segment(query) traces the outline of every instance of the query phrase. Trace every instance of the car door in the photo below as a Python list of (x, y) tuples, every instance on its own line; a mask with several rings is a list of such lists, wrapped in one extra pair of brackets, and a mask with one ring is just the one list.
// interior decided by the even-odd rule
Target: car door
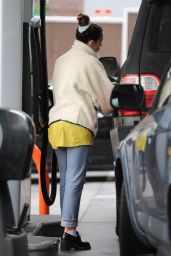
[(139, 190), (138, 199), (141, 205), (138, 217), (138, 220), (143, 230), (146, 232), (150, 239), (154, 237), (156, 242), (157, 240), (164, 243), (169, 240), (168, 229), (168, 191), (171, 180), (170, 158), (171, 156), (171, 80), (169, 79), (163, 84), (158, 92), (157, 99), (153, 108), (153, 112), (142, 121), (139, 127), (139, 133), (134, 142), (134, 146), (137, 158), (138, 158), (138, 163), (136, 167), (139, 174), (138, 178)]

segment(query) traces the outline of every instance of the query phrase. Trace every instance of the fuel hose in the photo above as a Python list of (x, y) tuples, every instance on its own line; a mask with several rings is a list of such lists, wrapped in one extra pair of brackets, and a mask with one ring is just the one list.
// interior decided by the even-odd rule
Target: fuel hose
[(52, 156), (51, 177), (51, 191), (49, 196), (49, 194), (46, 187), (46, 178), (45, 174), (46, 170), (46, 163), (48, 144), (48, 110), (49, 112), (48, 103), (48, 79), (47, 68), (46, 47), (46, 33), (45, 16), (46, 0), (40, 0), (40, 18), (41, 22), (40, 33), (40, 38), (42, 62), (42, 83), (43, 93), (42, 98), (43, 96), (42, 103), (43, 101), (42, 108), (42, 117), (44, 125), (43, 124), (42, 143), (42, 151), (41, 155), (40, 172), (41, 187), (44, 200), (46, 204), (50, 206), (54, 203), (56, 196), (56, 191), (57, 179), (56, 175), (57, 171), (57, 164), (56, 157), (54, 151), (53, 152)]

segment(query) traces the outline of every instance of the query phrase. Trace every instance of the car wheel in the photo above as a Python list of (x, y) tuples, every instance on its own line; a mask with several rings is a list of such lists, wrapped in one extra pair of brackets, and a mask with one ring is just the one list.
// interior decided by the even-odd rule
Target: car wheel
[(116, 221), (115, 232), (118, 237), (119, 237), (119, 224), (120, 208), (120, 203), (121, 191), (123, 180), (122, 174), (122, 170), (120, 161), (116, 161), (115, 170), (115, 180), (116, 196)]
[(127, 204), (127, 202), (124, 184), (122, 186), (120, 204), (120, 208), (119, 225), (119, 229), (120, 249), (120, 256), (134, 256), (138, 254), (155, 253), (155, 250), (146, 246), (141, 242), (139, 240), (135, 234), (132, 227), (130, 220)]
[(116, 200), (116, 221), (115, 232), (118, 237), (119, 237), (119, 201), (117, 197)]

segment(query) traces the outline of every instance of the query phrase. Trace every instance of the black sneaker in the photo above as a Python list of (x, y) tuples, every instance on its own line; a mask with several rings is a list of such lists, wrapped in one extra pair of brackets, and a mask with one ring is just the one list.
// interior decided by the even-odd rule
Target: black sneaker
[(75, 233), (77, 233), (77, 237), (71, 235), (67, 233), (64, 233), (62, 238), (61, 239), (61, 251), (69, 251), (74, 249), (75, 250), (90, 250), (91, 248), (90, 243), (86, 242), (82, 242), (81, 238), (78, 232)]

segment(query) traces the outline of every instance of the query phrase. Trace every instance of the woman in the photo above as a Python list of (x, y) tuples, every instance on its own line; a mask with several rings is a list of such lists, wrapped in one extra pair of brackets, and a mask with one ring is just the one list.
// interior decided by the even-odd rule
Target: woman
[(112, 108), (110, 104), (110, 97), (113, 86), (107, 76), (105, 71), (96, 54), (99, 50), (102, 44), (103, 36), (103, 32), (100, 26), (91, 23), (87, 15), (79, 14), (78, 19), (79, 26), (76, 32), (76, 39), (71, 49), (58, 59), (57, 59), (53, 75), (53, 90), (54, 104), (49, 113), (49, 140), (56, 153), (60, 174), (60, 195), (61, 217), (61, 225), (65, 228), (63, 237), (61, 240), (61, 250), (69, 250), (73, 248), (76, 250), (87, 250), (91, 249), (90, 243), (82, 241), (76, 229), (78, 222), (78, 217), (81, 195), (85, 179), (86, 173), (85, 169), (90, 149), (93, 144), (94, 138), (96, 134), (98, 126), (97, 111), (107, 114), (112, 113)]

